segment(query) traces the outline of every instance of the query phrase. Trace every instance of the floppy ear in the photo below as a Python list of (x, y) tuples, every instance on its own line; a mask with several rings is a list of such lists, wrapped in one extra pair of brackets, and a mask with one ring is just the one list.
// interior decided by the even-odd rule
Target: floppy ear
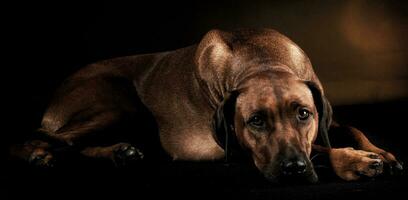
[(199, 68), (200, 72), (205, 74), (208, 70), (212, 71), (213, 70), (217, 70), (217, 68), (221, 66), (225, 66), (228, 59), (231, 55), (231, 48), (230, 44), (233, 37), (230, 33), (214, 29), (205, 34), (205, 35), (198, 45), (195, 56), (195, 61)]
[(214, 134), (215, 139), (220, 146), (224, 149), (226, 158), (225, 157), (226, 161), (231, 153), (231, 146), (237, 143), (235, 135), (234, 121), (236, 101), (238, 94), (237, 90), (229, 93), (222, 102), (220, 106), (218, 107), (214, 116), (213, 126), (214, 130)]
[(325, 146), (331, 148), (328, 133), (332, 120), (332, 110), (331, 106), (329, 102), (317, 85), (313, 82), (308, 81), (306, 84), (308, 86), (312, 93), (315, 105), (317, 109), (319, 116), (319, 124), (318, 131), (321, 138)]
[[(233, 39), (232, 34), (218, 30), (211, 30), (205, 35), (199, 44), (195, 53), (195, 63), (197, 67), (195, 73), (198, 78), (205, 83), (210, 90), (216, 88), (220, 90), (219, 86), (227, 84), (227, 79), (231, 77), (230, 67), (229, 67), (232, 56), (232, 47), (230, 46)], [(219, 94), (219, 97), (224, 96), (224, 94)], [(218, 91), (222, 93), (227, 91)], [(229, 89), (233, 88), (226, 88)]]

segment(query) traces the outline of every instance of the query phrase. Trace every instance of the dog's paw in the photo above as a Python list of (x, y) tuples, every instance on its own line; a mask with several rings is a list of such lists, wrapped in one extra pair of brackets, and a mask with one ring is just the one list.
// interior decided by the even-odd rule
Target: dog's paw
[(53, 156), (51, 153), (40, 148), (36, 149), (31, 153), (31, 154), (28, 159), (29, 163), (32, 165), (43, 168), (49, 168), (54, 166), (54, 161), (55, 161)]
[(356, 150), (352, 148), (338, 148), (336, 149), (331, 149), (330, 155), (330, 159), (334, 170), (337, 175), (343, 179), (348, 181), (361, 179), (359, 178), (363, 177), (375, 177), (383, 173), (384, 162), (381, 158), (381, 155), (374, 153), (360, 150)]
[(400, 160), (399, 162), (394, 155), (390, 153), (385, 151), (381, 151), (379, 154), (381, 159), (384, 163), (384, 168), (385, 174), (390, 175), (398, 175), (402, 174), (403, 170), (403, 164)]
[(129, 144), (125, 143), (121, 143), (116, 146), (113, 153), (114, 155), (114, 161), (117, 166), (124, 166), (133, 162), (141, 160), (144, 158), (144, 155), (140, 150), (133, 146)]

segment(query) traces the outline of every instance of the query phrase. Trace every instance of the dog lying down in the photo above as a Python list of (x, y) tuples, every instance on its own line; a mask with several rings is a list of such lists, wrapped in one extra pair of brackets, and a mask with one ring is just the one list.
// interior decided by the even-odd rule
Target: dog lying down
[[(172, 159), (197, 161), (214, 160), (230, 160), (237, 156), (249, 156), (248, 162), (252, 162), (267, 179), (274, 181), (292, 178), (315, 182), (318, 178), (310, 159), (311, 151), (327, 154), (334, 172), (344, 180), (356, 180), (364, 176), (373, 177), (383, 173), (383, 169), (388, 166), (395, 170), (402, 170), (402, 166), (392, 154), (372, 144), (362, 132), (352, 127), (339, 125), (331, 120), (332, 112), (329, 102), (306, 54), (291, 40), (274, 30), (268, 29), (229, 31), (213, 30), (207, 33), (199, 44), (168, 52), (122, 57), (90, 64), (68, 78), (57, 91), (44, 114), (39, 131), (51, 140), (31, 140), (12, 149), (13, 154), (36, 165), (50, 166), (53, 160), (58, 160), (54, 153), (57, 147), (67, 149), (89, 157), (110, 159), (118, 165), (134, 160), (148, 159), (149, 152), (137, 144), (145, 144), (144, 140), (131, 141), (126, 138), (142, 138), (152, 136)], [(146, 113), (152, 114), (152, 123), (157, 124), (158, 135), (153, 132), (145, 132), (143, 128)], [(351, 143), (343, 144), (336, 137), (348, 138)], [(114, 129), (125, 124), (128, 129)]]

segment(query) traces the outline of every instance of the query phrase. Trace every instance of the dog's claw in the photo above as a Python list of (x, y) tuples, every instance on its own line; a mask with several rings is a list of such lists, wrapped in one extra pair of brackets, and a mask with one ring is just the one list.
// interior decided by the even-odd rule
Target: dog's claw
[(380, 162), (375, 162), (373, 163), (368, 167), (372, 169), (377, 169), (382, 167), (382, 163)]
[(391, 163), (389, 163), (388, 166), (389, 175), (393, 176), (395, 175), (399, 175), (403, 173), (403, 167), (402, 163), (401, 163), (397, 161)]
[(403, 171), (403, 163), (401, 162), (397, 162), (395, 166), (396, 168), (397, 169), (401, 171)]
[(386, 172), (385, 175), (390, 175), (392, 176), (397, 175), (401, 175), (403, 172), (403, 163), (399, 160), (392, 154), (388, 152), (385, 151), (381, 153), (382, 159), (383, 160), (385, 164), (385, 168)]
[(49, 152), (45, 151), (34, 151), (30, 156), (28, 160), (30, 164), (34, 165), (34, 166), (46, 168), (53, 167), (54, 165), (54, 161), (53, 157)]
[(130, 162), (141, 160), (144, 158), (144, 154), (138, 149), (129, 144), (122, 144), (118, 149), (114, 151), (114, 158), (116, 165), (118, 165), (122, 166), (126, 165)]

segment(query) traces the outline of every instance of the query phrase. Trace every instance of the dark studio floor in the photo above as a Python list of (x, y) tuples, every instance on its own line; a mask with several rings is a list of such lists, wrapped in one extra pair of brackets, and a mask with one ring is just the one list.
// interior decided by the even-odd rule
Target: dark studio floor
[[(88, 197), (92, 198), (105, 197), (109, 195), (115, 195), (117, 200), (121, 197), (142, 197), (151, 199), (162, 195), (176, 197), (193, 198), (191, 199), (219, 196), (255, 199), (344, 199), (350, 198), (363, 199), (376, 199), (391, 198), (408, 194), (407, 176), (389, 177), (381, 177), (371, 180), (364, 180), (353, 182), (345, 182), (334, 177), (324, 169), (319, 170), (320, 182), (316, 184), (287, 184), (275, 185), (267, 182), (251, 168), (243, 164), (203, 163), (178, 162), (174, 163), (141, 163), (137, 165), (125, 168), (116, 168), (107, 162), (75, 158), (65, 165), (52, 169), (37, 169), (20, 162), (13, 160), (8, 161), (4, 188), (9, 199), (19, 199), (23, 197), (36, 198), (52, 198), (60, 196), (71, 198)], [(405, 132), (407, 107), (405, 101), (368, 105), (343, 106), (334, 108), (338, 121), (351, 124), (365, 131), (375, 143), (395, 153), (402, 161), (407, 160), (408, 149), (404, 136)]]

